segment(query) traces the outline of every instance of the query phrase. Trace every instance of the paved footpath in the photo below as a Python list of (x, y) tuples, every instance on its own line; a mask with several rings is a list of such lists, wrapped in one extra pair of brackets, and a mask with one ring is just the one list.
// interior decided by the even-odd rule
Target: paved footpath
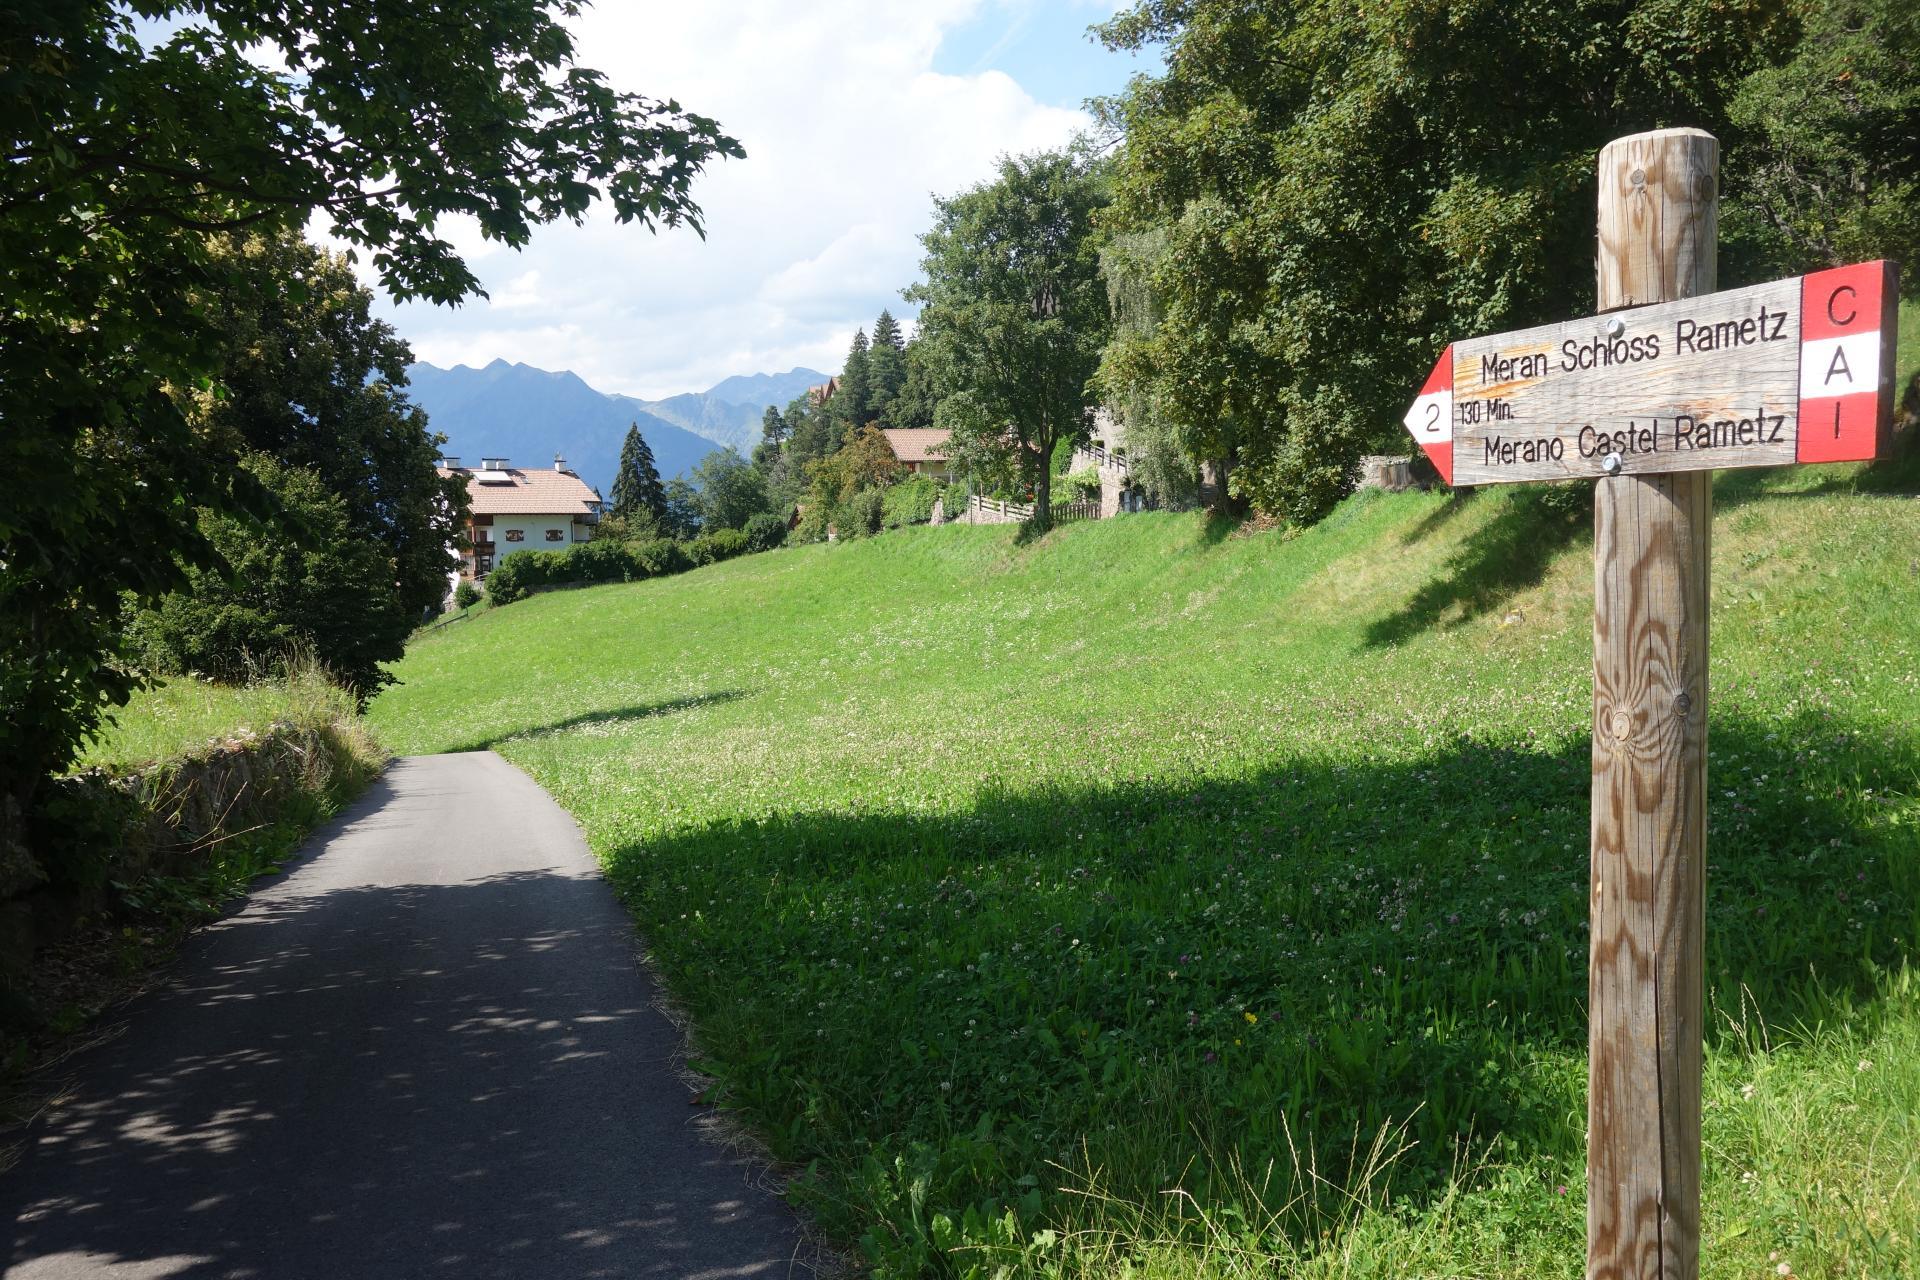
[(631, 927), (566, 814), (535, 784), (491, 752), (401, 759), (343, 816), (317, 834), (294, 870), (255, 893), (245, 910), (190, 940), (168, 983), (132, 1006), (124, 1033), (72, 1063), (77, 1086), (35, 1125), (22, 1160), (0, 1178), (0, 1221), (11, 1222), (7, 1279), (259, 1277), (263, 1280), (375, 1277), (676, 1277), (811, 1277), (796, 1218), (743, 1161), (700, 1136), (688, 1090), (671, 1069), (680, 1036), (653, 1005), (653, 981), (638, 965)]

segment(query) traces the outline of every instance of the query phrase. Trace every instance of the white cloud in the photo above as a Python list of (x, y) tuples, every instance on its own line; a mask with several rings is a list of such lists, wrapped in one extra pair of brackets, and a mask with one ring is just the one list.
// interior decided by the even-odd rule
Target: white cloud
[[(996, 156), (1063, 144), (1088, 122), (1081, 112), (1041, 103), (1004, 73), (942, 74), (932, 68), (942, 37), (982, 9), (982, 0), (927, 0), (910, 5), (844, 0), (794, 5), (781, 0), (737, 0), (672, 7), (603, 0), (576, 24), (579, 59), (607, 74), (616, 88), (667, 98), (718, 121), (746, 147), (748, 159), (716, 163), (695, 185), (707, 218), (705, 242), (685, 228), (652, 235), (596, 209), (583, 225), (544, 227), (522, 254), (501, 253), (454, 220), (443, 225), (492, 294), (454, 311), (418, 303), (392, 309), (392, 319), (423, 360), (482, 364), (496, 356), (576, 372), (599, 389), (652, 397), (704, 387), (728, 375), (804, 364), (836, 368), (857, 325), (867, 325), (882, 306), (904, 309), (897, 292), (917, 276), (918, 236), (932, 221), (932, 193), (954, 192), (990, 176)], [(1016, 6), (1050, 0), (998, 0)]]

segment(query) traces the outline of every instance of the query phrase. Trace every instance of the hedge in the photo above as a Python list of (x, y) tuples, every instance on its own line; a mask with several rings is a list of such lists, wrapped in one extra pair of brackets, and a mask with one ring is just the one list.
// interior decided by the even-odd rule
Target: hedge
[(772, 528), (750, 524), (748, 530), (724, 529), (701, 535), (684, 544), (664, 538), (641, 541), (596, 541), (578, 544), (561, 551), (522, 551), (504, 557), (486, 580), (486, 595), (498, 606), (521, 599), (536, 587), (642, 580), (676, 573), (778, 545), (784, 540), (785, 526), (772, 517)]

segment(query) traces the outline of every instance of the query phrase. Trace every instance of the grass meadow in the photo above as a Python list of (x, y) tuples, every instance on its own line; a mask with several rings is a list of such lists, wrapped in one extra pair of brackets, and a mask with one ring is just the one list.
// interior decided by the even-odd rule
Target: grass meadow
[[(1024, 546), (1009, 528), (939, 528), (753, 556), (670, 579), (543, 595), (420, 639), (370, 713), (383, 742), (402, 753), (493, 748), (527, 770), (577, 816), (688, 1014), (714, 1099), (798, 1171), (790, 1193), (879, 1275), (1578, 1277), (1583, 1264), (1591, 550), (1588, 517), (1550, 489), (1475, 494), (1359, 494), (1314, 529), (1237, 536), (1196, 516), (1152, 514), (1068, 527)], [(1920, 1274), (1920, 511), (1911, 465), (1723, 475), (1714, 540), (1704, 1266), (1706, 1276), (1878, 1277)]]

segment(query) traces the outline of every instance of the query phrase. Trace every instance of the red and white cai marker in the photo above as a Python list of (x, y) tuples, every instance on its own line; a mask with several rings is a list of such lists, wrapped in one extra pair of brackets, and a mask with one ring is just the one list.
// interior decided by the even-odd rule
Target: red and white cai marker
[(1802, 292), (1797, 460), (1806, 463), (1871, 460), (1881, 448), (1881, 426), (1891, 415), (1891, 369), (1883, 369), (1883, 348), (1889, 346), (1897, 324), (1895, 276), (1887, 262), (1870, 262), (1812, 273), (1802, 277)]
[(1453, 481), (1452, 446), (1454, 412), (1452, 391), (1454, 346), (1450, 344), (1440, 355), (1403, 421), (1417, 443), (1433, 463), (1444, 481), (1450, 485)]
[(1890, 261), (1851, 265), (1708, 295), (1448, 344), (1402, 420), (1446, 483), (1468, 485), (1611, 475), (1870, 460), (1883, 455), (1891, 441), (1898, 273)]

